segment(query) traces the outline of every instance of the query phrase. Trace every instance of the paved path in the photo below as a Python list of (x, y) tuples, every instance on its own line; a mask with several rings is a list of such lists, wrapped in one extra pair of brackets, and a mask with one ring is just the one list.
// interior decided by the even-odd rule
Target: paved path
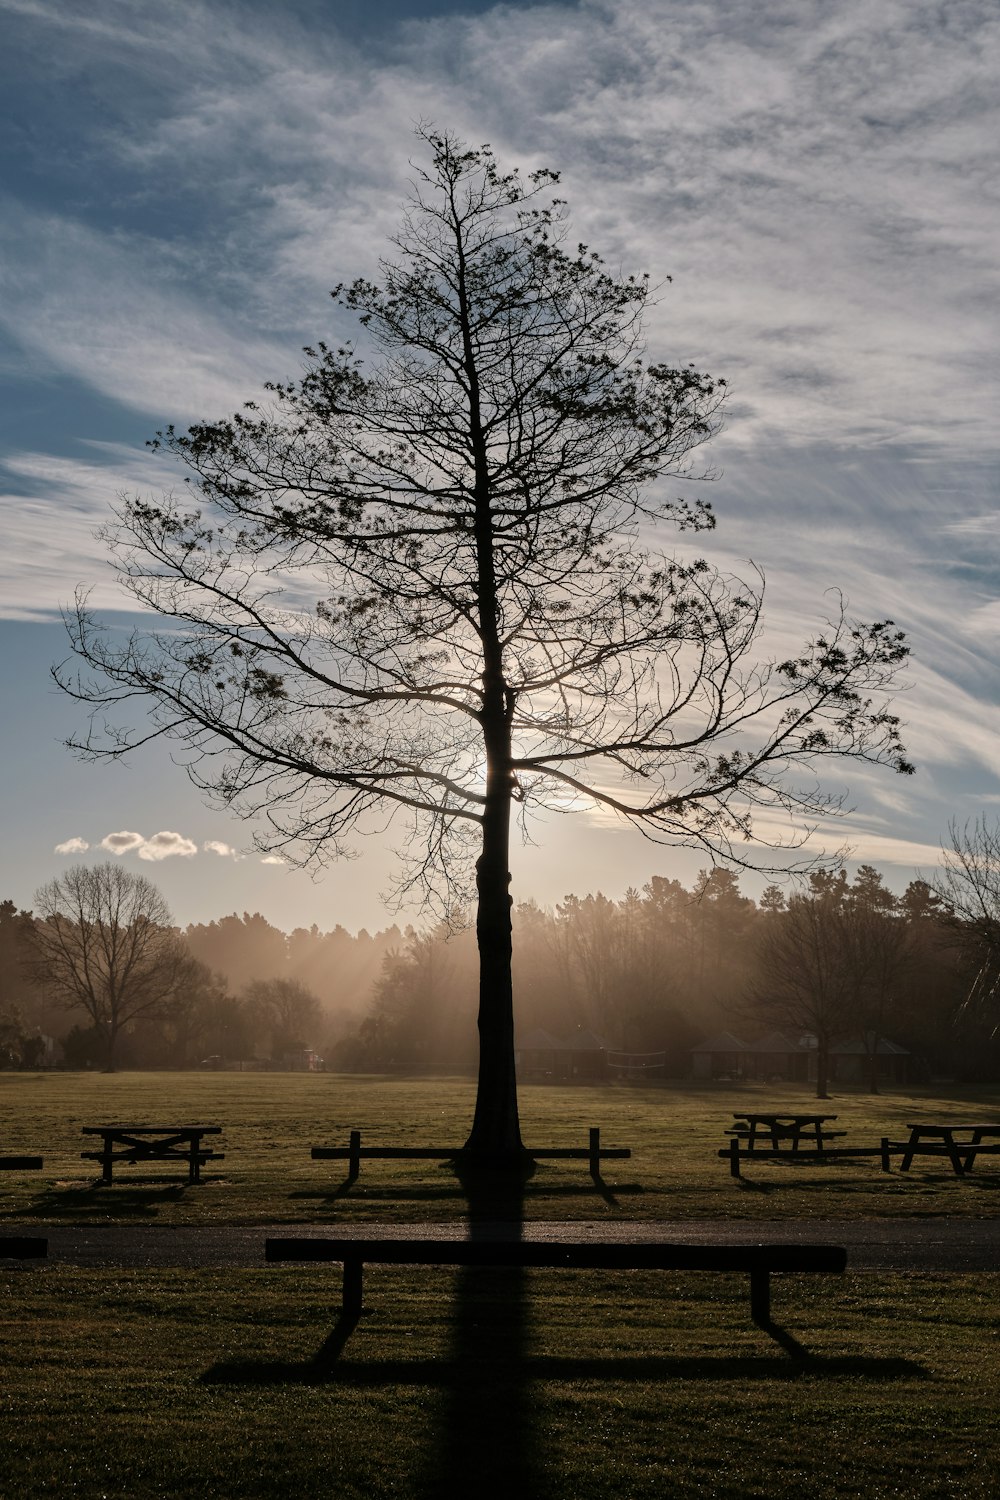
[[(820, 1242), (846, 1245), (851, 1270), (917, 1270), (951, 1272), (1000, 1271), (1000, 1218), (968, 1219), (940, 1218), (915, 1219), (821, 1220), (684, 1220), (669, 1222), (588, 1221), (568, 1223), (528, 1223), (523, 1226), (523, 1238), (546, 1240), (589, 1238), (685, 1242)], [(263, 1266), (264, 1239), (269, 1235), (366, 1236), (384, 1234), (447, 1238), (464, 1237), (467, 1232), (461, 1224), (392, 1224), (382, 1222), (350, 1225), (289, 1224), (236, 1227), (177, 1226), (169, 1227), (30, 1225), (6, 1226), (8, 1231), (47, 1236), (50, 1262), (91, 1266), (158, 1267)], [(516, 1237), (517, 1228), (508, 1223), (477, 1226), (477, 1233)]]

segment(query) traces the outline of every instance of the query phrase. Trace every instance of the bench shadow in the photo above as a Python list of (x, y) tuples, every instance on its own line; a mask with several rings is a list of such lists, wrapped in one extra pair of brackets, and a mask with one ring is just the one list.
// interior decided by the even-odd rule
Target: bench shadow
[[(546, 1183), (545, 1174), (550, 1168), (536, 1164), (532, 1170), (531, 1198), (575, 1198), (593, 1195), (599, 1197), (606, 1206), (617, 1207), (621, 1196), (642, 1195), (647, 1190), (640, 1182), (617, 1182), (610, 1185), (602, 1175), (589, 1173), (577, 1183)], [(407, 1188), (396, 1185), (360, 1185), (359, 1196), (370, 1202), (426, 1202), (468, 1199), (467, 1187), (453, 1181), (443, 1181), (438, 1185)], [(350, 1195), (360, 1182), (360, 1174), (348, 1174), (342, 1181), (328, 1188), (299, 1189), (288, 1193), (288, 1200), (309, 1202), (321, 1207), (325, 1203), (332, 1206)], [(453, 1179), (458, 1170), (456, 1161), (447, 1161), (440, 1164), (439, 1170)], [(494, 1214), (494, 1219), (504, 1215)]]
[[(900, 1357), (832, 1356), (812, 1355), (799, 1344), (800, 1355), (792, 1359), (770, 1355), (571, 1357), (537, 1355), (517, 1361), (513, 1366), (494, 1358), (484, 1361), (483, 1382), (490, 1401), (512, 1380), (523, 1386), (529, 1381), (594, 1379), (612, 1382), (739, 1381), (792, 1380), (805, 1376), (839, 1379), (850, 1377), (879, 1383), (931, 1379), (931, 1372), (917, 1361)], [(227, 1360), (214, 1365), (200, 1376), (202, 1384), (239, 1387), (337, 1383), (361, 1389), (391, 1385), (436, 1387), (457, 1395), (469, 1384), (469, 1361), (456, 1358), (356, 1361), (340, 1357), (355, 1324), (342, 1320), (311, 1359), (292, 1361)], [(476, 1423), (480, 1429), (489, 1415), (477, 1408)], [(505, 1433), (501, 1441), (515, 1441), (515, 1433)], [(478, 1439), (470, 1434), (470, 1441), (478, 1447)]]

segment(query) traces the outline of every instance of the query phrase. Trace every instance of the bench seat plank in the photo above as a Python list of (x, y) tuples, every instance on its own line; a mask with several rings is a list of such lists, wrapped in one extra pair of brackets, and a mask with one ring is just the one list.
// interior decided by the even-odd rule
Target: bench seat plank
[(361, 1313), (363, 1266), (370, 1264), (578, 1269), (671, 1270), (749, 1273), (752, 1316), (759, 1325), (770, 1324), (770, 1274), (786, 1272), (842, 1273), (846, 1265), (846, 1248), (828, 1244), (724, 1244), (600, 1241), (528, 1241), (513, 1239), (342, 1238), (298, 1237), (269, 1237), (264, 1244), (267, 1262), (341, 1262), (344, 1268), (342, 1297), (345, 1316), (356, 1317)]

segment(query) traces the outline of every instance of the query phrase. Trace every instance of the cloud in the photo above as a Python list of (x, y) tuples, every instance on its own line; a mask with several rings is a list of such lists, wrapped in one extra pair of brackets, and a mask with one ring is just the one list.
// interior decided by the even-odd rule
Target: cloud
[(232, 846), (224, 842), (216, 840), (208, 840), (203, 843), (202, 847), (205, 852), (211, 853), (221, 857), (226, 857), (237, 858), (236, 851)]
[(156, 862), (175, 856), (190, 858), (197, 854), (197, 844), (176, 832), (161, 831), (142, 843), (138, 849), (139, 859)]
[(123, 831), (107, 834), (99, 846), (107, 851), (120, 856), (140, 848), (145, 842), (145, 836), (135, 831)]
[(87, 840), (80, 837), (73, 837), (55, 846), (54, 853), (62, 855), (68, 855), (86, 852), (90, 846)]
[(275, 855), (269, 855), (262, 857), (260, 863), (264, 865), (275, 866), (284, 866), (287, 862), (282, 857)]
[(101, 847), (120, 856), (134, 851), (141, 860), (156, 862), (176, 856), (190, 858), (197, 854), (197, 844), (179, 833), (171, 831), (161, 831), (149, 838), (142, 834), (132, 831), (121, 831), (106, 836), (101, 842)]

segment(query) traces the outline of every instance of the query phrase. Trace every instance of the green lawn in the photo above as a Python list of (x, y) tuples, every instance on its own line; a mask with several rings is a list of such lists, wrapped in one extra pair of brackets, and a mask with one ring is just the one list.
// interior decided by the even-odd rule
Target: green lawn
[[(900, 1497), (996, 1497), (995, 1391), (1000, 1380), (996, 1276), (864, 1275), (778, 1278), (773, 1315), (809, 1352), (798, 1360), (750, 1322), (744, 1278), (724, 1276), (373, 1269), (366, 1274), (366, 1316), (338, 1349), (339, 1267), (262, 1267), (256, 1270), (86, 1270), (43, 1263), (0, 1269), (0, 1500), (39, 1496), (298, 1497), (511, 1497), (523, 1500), (636, 1500), (640, 1497)], [(403, 1082), (332, 1076), (238, 1074), (0, 1075), (0, 1152), (43, 1153), (44, 1171), (0, 1177), (0, 1229), (28, 1232), (41, 1221), (155, 1223), (345, 1222), (460, 1218), (469, 1209), (464, 1189), (448, 1165), (368, 1162), (348, 1191), (340, 1163), (311, 1163), (310, 1145), (344, 1143), (352, 1126), (383, 1143), (459, 1145), (472, 1115), (473, 1085), (452, 1079)], [(635, 1154), (592, 1184), (585, 1161), (540, 1166), (523, 1191), (527, 1219), (996, 1214), (1000, 1176), (985, 1162), (965, 1181), (936, 1161), (885, 1177), (874, 1161), (818, 1168), (754, 1165), (739, 1184), (716, 1154), (734, 1109), (817, 1109), (804, 1091), (782, 1088), (558, 1089), (526, 1086), (521, 1093), (524, 1136), (529, 1145), (585, 1145), (589, 1125)], [(93, 1186), (94, 1167), (80, 1161), (84, 1123), (220, 1123), (226, 1157), (194, 1188), (177, 1175), (148, 1181), (127, 1168), (111, 1188)], [(1000, 1119), (1000, 1090), (839, 1095), (826, 1106), (855, 1141), (873, 1142), (915, 1118)]]
[[(344, 1165), (310, 1160), (312, 1144), (345, 1144), (353, 1126), (374, 1144), (460, 1145), (472, 1116), (473, 1084), (462, 1080), (389, 1081), (351, 1076), (235, 1073), (8, 1074), (0, 1074), (0, 1152), (38, 1152), (46, 1158), (43, 1172), (0, 1177), (0, 1220), (232, 1223), (460, 1218), (466, 1211), (466, 1198), (451, 1167), (434, 1162), (365, 1162), (358, 1183), (344, 1189)], [(586, 1145), (588, 1127), (599, 1124), (605, 1144), (632, 1147), (631, 1160), (607, 1163), (603, 1186), (591, 1183), (585, 1162), (541, 1163), (526, 1187), (522, 1211), (530, 1219), (726, 1217), (989, 1215), (997, 1212), (1000, 1167), (983, 1157), (973, 1175), (959, 1181), (943, 1161), (918, 1160), (909, 1174), (882, 1174), (875, 1159), (801, 1168), (754, 1163), (738, 1184), (717, 1154), (734, 1110), (770, 1107), (835, 1113), (849, 1143), (876, 1144), (883, 1134), (898, 1136), (909, 1119), (1000, 1119), (1000, 1088), (840, 1094), (824, 1106), (795, 1086), (678, 1086), (659, 1089), (528, 1087), (521, 1090), (523, 1133), (528, 1145)], [(225, 1161), (207, 1167), (203, 1184), (188, 1188), (181, 1167), (151, 1182), (127, 1166), (111, 1188), (95, 1187), (96, 1164), (81, 1162), (82, 1124), (141, 1122), (220, 1124)]]
[(878, 1276), (780, 1278), (775, 1287), (775, 1317), (809, 1348), (808, 1357), (795, 1361), (749, 1322), (746, 1289), (739, 1276), (371, 1270), (366, 1278), (369, 1311), (333, 1362), (317, 1363), (316, 1353), (336, 1322), (338, 1269), (105, 1272), (38, 1266), (0, 1273), (0, 1423), (5, 1446), (0, 1495), (108, 1497), (406, 1497), (499, 1496), (597, 1500), (698, 1496), (801, 1500), (828, 1497), (996, 1497), (998, 1466), (994, 1395), (1000, 1375), (1000, 1320), (992, 1277)]

